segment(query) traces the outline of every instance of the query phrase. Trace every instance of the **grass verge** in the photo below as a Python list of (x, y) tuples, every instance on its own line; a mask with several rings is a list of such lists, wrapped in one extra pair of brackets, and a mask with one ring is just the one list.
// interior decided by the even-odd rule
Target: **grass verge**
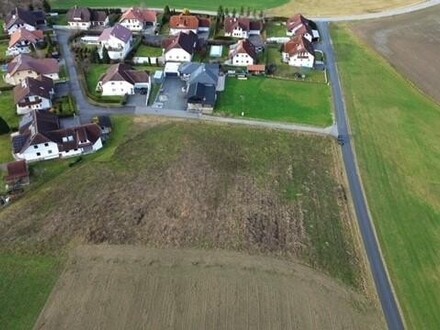
[(243, 111), (246, 118), (253, 118), (277, 121), (293, 122), (319, 126), (328, 126), (332, 124), (331, 101), (330, 90), (328, 86), (323, 84), (313, 84), (284, 80), (256, 77), (252, 77), (247, 80), (240, 80), (233, 78), (229, 78), (226, 83), (226, 87), (224, 92), (220, 94), (216, 110), (217, 113), (230, 114), (236, 116), (240, 116)]
[(362, 178), (382, 249), (409, 329), (435, 329), (440, 323), (440, 279), (438, 275), (440, 236), (440, 152), (438, 143), (440, 136), (438, 125), (440, 121), (440, 107), (432, 102), (400, 75), (382, 58), (352, 35), (347, 26), (334, 26), (332, 29), (333, 39), (337, 52), (341, 75)]

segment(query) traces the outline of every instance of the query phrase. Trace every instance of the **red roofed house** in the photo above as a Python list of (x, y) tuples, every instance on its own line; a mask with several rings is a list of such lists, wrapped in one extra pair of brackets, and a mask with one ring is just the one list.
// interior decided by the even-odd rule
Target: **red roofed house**
[(100, 127), (95, 124), (86, 124), (70, 128), (61, 128), (59, 119), (56, 115), (46, 111), (34, 110), (23, 116), (19, 126), (19, 131), (11, 134), (13, 151), (15, 159), (20, 160), (24, 160), (28, 162), (45, 160), (50, 159), (71, 157), (94, 152), (102, 148), (101, 131)]
[(30, 31), (24, 28), (20, 28), (13, 33), (10, 38), (8, 49), (5, 55), (14, 56), (18, 55), (22, 53), (30, 53), (34, 49), (36, 44), (40, 42), (44, 41), (44, 36), (43, 31), (40, 30)]
[(309, 20), (300, 14), (297, 14), (287, 20), (286, 25), (287, 30), (285, 35), (292, 36), (304, 36), (309, 42), (315, 41), (319, 41), (319, 33), (317, 29), (315, 24), (310, 20)]
[(20, 160), (22, 161), (17, 161), (8, 163), (6, 166), (7, 170), (7, 174), (4, 178), (6, 183), (9, 185), (14, 186), (12, 185), (19, 184), (23, 185), (25, 184), (29, 184), (29, 172), (27, 164), (25, 160)]
[(17, 114), (22, 115), (27, 113), (34, 109), (45, 110), (52, 108), (52, 100), (54, 93), (54, 87), (53, 80), (44, 76), (38, 76), (36, 79), (29, 77), (24, 80), (18, 85), (14, 87), (13, 92), (14, 99), (17, 109)]
[(142, 31), (147, 27), (152, 26), (150, 27), (155, 27), (157, 23), (157, 14), (155, 11), (146, 9), (132, 7), (123, 13), (119, 21), (119, 23), (128, 29), (133, 32), (138, 32)]
[(198, 39), (196, 34), (191, 31), (187, 33), (181, 32), (177, 35), (165, 40), (163, 44), (164, 48), (164, 56), (166, 62), (190, 62), (195, 51), (197, 46), (197, 41)]
[(314, 64), (315, 54), (313, 46), (311, 42), (303, 36), (296, 36), (286, 43), (284, 44), (282, 54), (282, 61), (292, 66), (299, 67), (313, 68)]
[(231, 36), (236, 38), (240, 38), (247, 39), (251, 35), (260, 35), (263, 25), (261, 21), (253, 21), (248, 18), (244, 18), (226, 17), (224, 20), (224, 24), (225, 36)]
[(249, 40), (245, 39), (241, 40), (230, 48), (229, 57), (231, 65), (242, 66), (247, 66), (255, 64), (257, 60), (257, 53), (253, 44)]
[(97, 90), (101, 91), (103, 95), (117, 95), (134, 94), (136, 89), (150, 89), (150, 75), (145, 71), (141, 71), (133, 70), (130, 65), (120, 63), (111, 66), (97, 84)]
[(7, 64), (7, 72), (4, 78), (5, 82), (12, 85), (17, 85), (19, 84), (28, 77), (36, 78), (40, 75), (42, 75), (52, 79), (53, 80), (59, 80), (59, 65), (57, 60), (51, 58), (37, 59), (25, 54), (20, 54)]
[(170, 28), (170, 35), (176, 35), (181, 32), (187, 32), (191, 31), (196, 34), (199, 32), (203, 32), (209, 31), (210, 25), (211, 22), (209, 18), (199, 18), (195, 16), (189, 15), (185, 15), (182, 13), (178, 15), (171, 16), (169, 24)]

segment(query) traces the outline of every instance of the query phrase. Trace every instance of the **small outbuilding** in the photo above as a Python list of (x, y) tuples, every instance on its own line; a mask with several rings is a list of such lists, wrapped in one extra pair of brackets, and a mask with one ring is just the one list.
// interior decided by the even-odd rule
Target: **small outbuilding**
[(29, 184), (30, 180), (29, 179), (29, 172), (27, 164), (25, 160), (21, 160), (19, 161), (11, 162), (6, 165), (7, 170), (7, 174), (4, 178), (6, 183), (11, 186), (13, 186), (17, 184), (24, 185)]

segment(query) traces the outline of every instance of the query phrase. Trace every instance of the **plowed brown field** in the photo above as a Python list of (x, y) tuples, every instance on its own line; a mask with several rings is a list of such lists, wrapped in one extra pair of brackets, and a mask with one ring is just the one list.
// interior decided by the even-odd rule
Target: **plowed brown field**
[(64, 273), (58, 282), (36, 324), (35, 329), (65, 329), (69, 328), (84, 329), (380, 329), (383, 325), (377, 317), (377, 310), (360, 295), (311, 269), (297, 264), (264, 257), (252, 257), (237, 253), (192, 250), (148, 249), (142, 247), (104, 246), (82, 246), (76, 249)]
[(432, 8), (409, 14), (390, 18), (370, 21), (366, 23), (359, 23), (353, 26), (354, 31), (364, 40), (366, 41), (390, 62), (397, 70), (401, 72), (423, 91), (438, 102), (440, 102), (440, 14), (440, 5)]

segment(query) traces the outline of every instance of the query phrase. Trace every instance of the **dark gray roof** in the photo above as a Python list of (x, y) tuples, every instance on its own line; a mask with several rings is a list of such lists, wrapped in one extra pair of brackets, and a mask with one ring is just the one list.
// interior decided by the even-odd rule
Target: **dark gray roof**
[(205, 85), (201, 83), (194, 83), (189, 85), (188, 92), (187, 97), (188, 95), (188, 103), (201, 103), (207, 105), (214, 106), (216, 98), (216, 85)]
[(219, 71), (219, 65), (217, 64), (202, 64), (191, 74), (189, 80), (188, 79), (188, 84), (197, 83), (212, 85), (216, 86), (218, 81)]
[(51, 97), (51, 93), (54, 87), (53, 80), (47, 77), (43, 76), (39, 76), (37, 79), (30, 77), (25, 78), (21, 83), (14, 87), (13, 91), (14, 99), (15, 103), (22, 103), (25, 98), (32, 96), (38, 96), (43, 98), (50, 99)]
[(67, 20), (73, 22), (73, 21), (78, 22), (103, 22), (105, 21), (107, 17), (107, 13), (104, 11), (99, 11), (84, 7), (79, 7), (75, 6), (75, 7), (70, 9), (67, 13)]
[(180, 48), (186, 51), (187, 53), (192, 54), (194, 53), (195, 48), (197, 44), (198, 38), (197, 36), (194, 32), (190, 31), (188, 33), (182, 32), (181, 31), (178, 35), (166, 40), (165, 39), (164, 45), (165, 51), (169, 51), (171, 49), (176, 48)]
[(45, 20), (45, 14), (40, 11), (31, 11), (16, 7), (7, 15), (5, 21), (7, 30), (15, 24), (23, 24), (25, 23), (35, 27), (39, 24), (43, 24)]
[(132, 36), (132, 32), (121, 24), (116, 24), (112, 27), (111, 27), (104, 29), (100, 36), (98, 40), (101, 42), (102, 41), (106, 41), (112, 36), (126, 43), (129, 41)]

